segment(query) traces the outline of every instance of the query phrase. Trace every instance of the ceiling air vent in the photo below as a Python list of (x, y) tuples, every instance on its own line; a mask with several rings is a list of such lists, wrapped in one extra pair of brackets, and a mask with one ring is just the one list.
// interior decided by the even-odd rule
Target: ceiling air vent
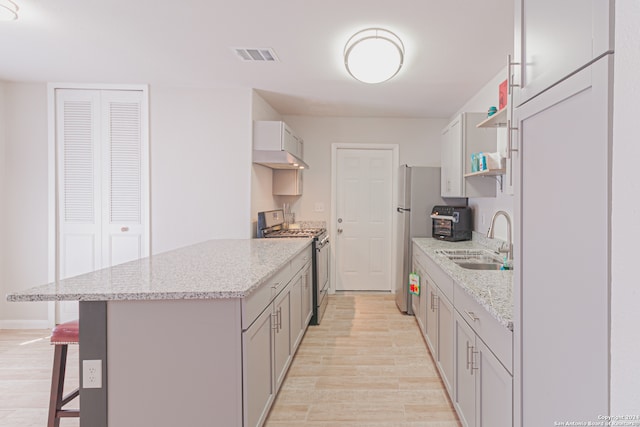
[(271, 62), (279, 62), (274, 50), (270, 48), (232, 48), (233, 50), (240, 59), (244, 61)]

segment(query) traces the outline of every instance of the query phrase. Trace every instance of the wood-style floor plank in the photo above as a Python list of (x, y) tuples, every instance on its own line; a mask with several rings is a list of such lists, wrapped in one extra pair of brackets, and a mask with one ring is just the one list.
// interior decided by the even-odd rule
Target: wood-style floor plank
[[(0, 330), (0, 427), (45, 427), (46, 423), (50, 390), (54, 348), (49, 342), (50, 330)], [(65, 384), (65, 394), (77, 387), (79, 382), (78, 361), (78, 347), (70, 344), (68, 354), (67, 374)], [(60, 427), (79, 427), (79, 420), (75, 418), (61, 419)], [(79, 398), (69, 404), (70, 409), (77, 406)]]
[(310, 326), (302, 342), (267, 420), (265, 427), (458, 427), (460, 424), (413, 316), (401, 315), (396, 307), (393, 295), (377, 293), (339, 293), (331, 296), (327, 311), (320, 326)]

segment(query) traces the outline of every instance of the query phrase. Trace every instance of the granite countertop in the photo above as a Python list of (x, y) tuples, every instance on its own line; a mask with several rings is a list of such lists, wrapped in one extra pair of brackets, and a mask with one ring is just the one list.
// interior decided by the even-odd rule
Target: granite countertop
[(459, 242), (447, 242), (429, 238), (414, 238), (413, 241), (445, 271), (468, 294), (481, 305), (495, 318), (508, 329), (513, 330), (513, 300), (512, 296), (513, 284), (513, 271), (501, 271), (471, 270), (460, 267), (443, 254), (436, 253), (440, 249), (491, 249), (475, 240)]
[(303, 238), (213, 240), (137, 260), (8, 295), (6, 300), (14, 302), (35, 301), (62, 301), (66, 300), (89, 301), (198, 299), (240, 298), (245, 297), (312, 243), (312, 239)]

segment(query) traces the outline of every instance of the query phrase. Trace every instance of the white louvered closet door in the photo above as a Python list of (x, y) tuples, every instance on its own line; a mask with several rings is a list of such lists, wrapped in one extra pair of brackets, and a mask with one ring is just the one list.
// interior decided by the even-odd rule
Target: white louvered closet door
[[(56, 127), (58, 190), (58, 246), (59, 278), (64, 279), (149, 255), (148, 217), (148, 169), (147, 116), (142, 91), (116, 91), (56, 89)], [(65, 302), (59, 304), (57, 312), (58, 321), (63, 322), (78, 317), (77, 303)]]
[(147, 153), (142, 125), (142, 93), (133, 91), (106, 91), (101, 93), (103, 172), (102, 187), (103, 191), (102, 210), (102, 266), (110, 266), (133, 260), (148, 255), (147, 238), (145, 231), (146, 204), (147, 172), (145, 153)]
[(101, 155), (98, 143), (100, 138), (99, 92), (87, 91), (63, 90), (56, 93), (56, 106), (58, 153), (59, 227), (60, 231), (59, 244), (59, 272), (60, 278), (71, 277), (101, 268), (101, 211), (100, 206), (101, 194)]

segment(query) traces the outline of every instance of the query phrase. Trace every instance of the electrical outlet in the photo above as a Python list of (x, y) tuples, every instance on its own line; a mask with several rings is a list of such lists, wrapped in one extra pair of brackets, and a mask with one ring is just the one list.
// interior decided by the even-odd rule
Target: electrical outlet
[(102, 360), (83, 360), (83, 389), (96, 388), (102, 388)]
[(324, 207), (324, 203), (322, 202), (315, 202), (315, 212), (324, 212), (325, 208)]
[(486, 226), (485, 215), (483, 212), (481, 215), (481, 223), (484, 227), (485, 224)]

